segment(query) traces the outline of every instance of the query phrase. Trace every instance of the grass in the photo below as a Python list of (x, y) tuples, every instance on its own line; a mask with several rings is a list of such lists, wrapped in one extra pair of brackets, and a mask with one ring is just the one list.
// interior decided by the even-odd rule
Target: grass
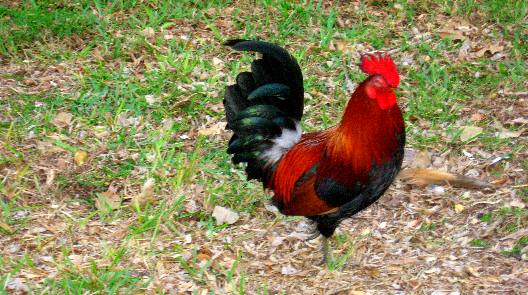
[(48, 1), (28, 1), (23, 4), (24, 9), (2, 6), (0, 8), (0, 30), (3, 41), (0, 45), (0, 54), (16, 54), (20, 52), (21, 47), (25, 47), (30, 45), (34, 42), (46, 42), (47, 39), (54, 38), (60, 39), (74, 35), (93, 33), (97, 23), (97, 17), (92, 13), (87, 5), (78, 8), (54, 7), (50, 9)]
[[(196, 293), (222, 287), (227, 293), (270, 293), (300, 290), (287, 284), (277, 291), (278, 278), (256, 280), (250, 264), (256, 260), (270, 271), (278, 266), (252, 253), (266, 237), (259, 234), (285, 228), (302, 220), (273, 214), (264, 207), (270, 199), (259, 183), (246, 181), (242, 170), (232, 165), (224, 149), (229, 134), (214, 125), (223, 120), (222, 89), (239, 72), (248, 68), (252, 55), (236, 56), (219, 45), (229, 37), (261, 38), (286, 46), (298, 60), (305, 76), (306, 112), (303, 128), (308, 131), (329, 127), (337, 123), (347, 100), (349, 79), (356, 83), (365, 77), (355, 65), (359, 51), (392, 50), (403, 76), (398, 95), (405, 112), (409, 146), (457, 156), (474, 147), (489, 153), (512, 154), (506, 165), (493, 168), (497, 176), (526, 173), (528, 165), (520, 162), (528, 146), (518, 138), (497, 139), (495, 121), (509, 121), (516, 111), (507, 108), (518, 98), (497, 95), (498, 89), (510, 93), (525, 91), (528, 73), (524, 59), (528, 51), (525, 39), (528, 4), (521, 1), (436, 1), (361, 1), (357, 5), (312, 1), (261, 0), (255, 3), (226, 1), (146, 1), (124, 0), (93, 1), (30, 0), (0, 6), (0, 68), (0, 107), (4, 110), (0, 117), (0, 193), (0, 236), (10, 250), (0, 257), (0, 293), (23, 287), (8, 284), (15, 278), (22, 278), (25, 286), (34, 293), (132, 293), (137, 290), (167, 293), (166, 286)], [(483, 227), (498, 223), (497, 235), (487, 238), (474, 237), (463, 247), (491, 249), (500, 238), (526, 228), (526, 209), (501, 204), (480, 209), (467, 206), (464, 217), (479, 219)], [(503, 57), (494, 61), (489, 54), (458, 59), (463, 42), (442, 37), (436, 32), (450, 19), (465, 20), (477, 29), (467, 34), (476, 49), (499, 40), (504, 41)], [(327, 266), (334, 279), (350, 269), (350, 260), (362, 251), (362, 245), (379, 237), (345, 234), (335, 237), (335, 257)], [(409, 234), (420, 239), (424, 236), (436, 237), (458, 219), (448, 215), (443, 219), (422, 220), (418, 228), (411, 228)], [(217, 225), (210, 212), (216, 205), (227, 207), (241, 214), (241, 222), (234, 225)], [(460, 142), (460, 131), (465, 124), (482, 126), (484, 132), (469, 143)], [(504, 259), (518, 259), (527, 239), (521, 236), (512, 248), (503, 251)], [(80, 150), (88, 153), (85, 163), (77, 165), (73, 156)], [(485, 109), (487, 117), (477, 122), (470, 121), (470, 115)], [(151, 193), (141, 192), (147, 179), (155, 179)], [(59, 113), (72, 114), (68, 122), (57, 122)], [(502, 124), (512, 132), (524, 126)], [(431, 36), (417, 38), (414, 29)], [(294, 252), (281, 245), (281, 254)], [(113, 193), (118, 197), (117, 205), (112, 203)], [(209, 127), (213, 134), (200, 134)], [(39, 279), (27, 279), (27, 272)]]
[(521, 251), (524, 247), (528, 246), (528, 236), (524, 236), (520, 238), (511, 249), (502, 251), (503, 254), (509, 256), (513, 256), (518, 257), (521, 255)]
[(148, 282), (142, 282), (141, 278), (133, 275), (129, 270), (124, 269), (115, 270), (114, 267), (99, 267), (96, 263), (92, 261), (89, 273), (83, 272), (79, 272), (74, 265), (67, 261), (64, 266), (72, 268), (63, 270), (60, 277), (52, 280), (47, 280), (45, 283), (48, 287), (49, 292), (57, 292), (69, 294), (77, 294), (87, 292), (101, 292), (113, 294), (121, 292), (129, 293), (134, 290), (144, 288)]

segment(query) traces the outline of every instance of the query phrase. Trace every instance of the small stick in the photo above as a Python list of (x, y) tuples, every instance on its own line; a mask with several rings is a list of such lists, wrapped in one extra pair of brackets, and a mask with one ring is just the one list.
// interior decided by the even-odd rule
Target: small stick
[(519, 92), (504, 92), (503, 94), (507, 96), (528, 96), (528, 91), (524, 91)]

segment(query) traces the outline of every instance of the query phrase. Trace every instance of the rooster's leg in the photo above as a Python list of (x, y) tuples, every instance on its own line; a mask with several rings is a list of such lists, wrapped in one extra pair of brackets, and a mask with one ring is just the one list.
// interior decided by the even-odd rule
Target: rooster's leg
[(312, 228), (309, 231), (310, 234), (307, 236), (306, 241), (309, 241), (318, 238), (320, 235), (320, 233), (317, 228), (317, 223), (311, 221), (310, 227)]
[(320, 236), (320, 233), (316, 231), (312, 233), (306, 238), (306, 242), (307, 241), (313, 240)]
[(321, 264), (322, 265), (326, 265), (328, 261), (329, 258), (331, 258), (330, 255), (330, 246), (328, 238), (324, 236), (322, 236), (322, 252), (323, 258)]

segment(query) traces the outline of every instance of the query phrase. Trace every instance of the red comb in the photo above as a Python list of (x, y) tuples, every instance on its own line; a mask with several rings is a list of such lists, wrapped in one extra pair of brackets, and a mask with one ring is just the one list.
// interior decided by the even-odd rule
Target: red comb
[(377, 55), (371, 54), (361, 56), (361, 62), (360, 67), (363, 72), (369, 75), (375, 75), (377, 74), (382, 75), (387, 82), (392, 87), (396, 88), (399, 84), (400, 78), (393, 60), (388, 54), (383, 55), (378, 53)]

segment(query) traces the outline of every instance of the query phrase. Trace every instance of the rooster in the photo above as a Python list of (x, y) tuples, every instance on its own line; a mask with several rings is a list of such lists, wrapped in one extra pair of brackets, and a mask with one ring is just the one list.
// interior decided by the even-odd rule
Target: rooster
[(267, 42), (246, 40), (229, 40), (223, 44), (237, 51), (261, 52), (262, 56), (251, 63), (251, 72), (242, 72), (236, 78), (236, 83), (226, 87), (224, 101), (228, 129), (234, 133), (228, 144), (227, 152), (234, 155), (232, 159), (235, 164), (246, 163), (245, 170), (249, 179), (256, 179), (263, 183), (264, 187), (274, 192), (273, 201), (281, 213), (290, 216), (305, 216), (314, 222), (315, 236), (323, 235), (323, 262), (327, 261), (329, 250), (328, 241), (341, 221), (354, 215), (378, 200), (388, 188), (401, 168), (405, 141), (405, 129), (401, 111), (397, 104), (394, 89), (398, 86), (400, 78), (393, 60), (387, 55), (365, 55), (361, 57), (360, 68), (368, 77), (356, 88), (347, 105), (340, 123), (324, 131), (302, 133), (300, 123), (303, 113), (304, 93), (302, 72), (296, 60), (283, 48)]

